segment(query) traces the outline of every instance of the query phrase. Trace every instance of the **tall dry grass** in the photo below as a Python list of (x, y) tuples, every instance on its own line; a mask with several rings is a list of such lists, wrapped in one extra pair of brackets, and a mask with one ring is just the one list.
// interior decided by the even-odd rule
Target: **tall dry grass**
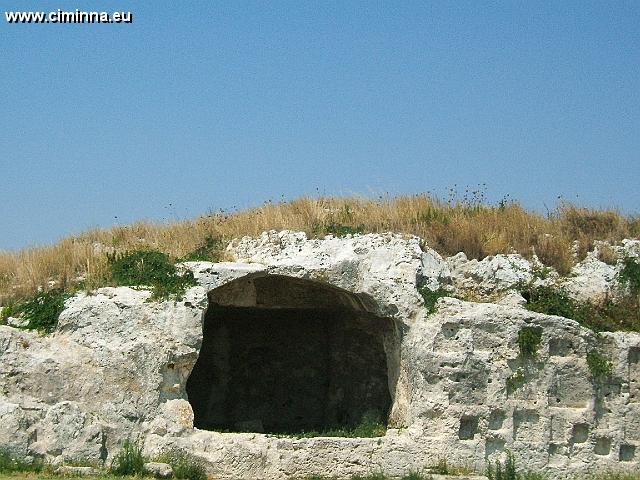
[(396, 232), (421, 236), (427, 245), (445, 256), (462, 251), (470, 258), (481, 258), (499, 253), (517, 252), (528, 257), (536, 253), (545, 264), (555, 267), (560, 273), (567, 273), (576, 260), (575, 247), (578, 260), (592, 247), (595, 240), (617, 241), (640, 236), (640, 219), (623, 216), (612, 210), (594, 210), (563, 204), (546, 217), (525, 209), (513, 202), (491, 206), (480, 201), (466, 200), (446, 202), (421, 194), (391, 198), (303, 198), (290, 202), (274, 204), (269, 202), (260, 207), (231, 214), (219, 213), (171, 224), (141, 223), (87, 232), (81, 235), (68, 238), (52, 246), (28, 249), (13, 253), (0, 253), (0, 305), (22, 300), (41, 290), (55, 287), (70, 288), (82, 280), (85, 287), (90, 288), (106, 284), (108, 280), (106, 253), (146, 249), (160, 250), (178, 259), (194, 251), (210, 237), (226, 241), (246, 235), (257, 235), (266, 230), (289, 229), (303, 231), (310, 236), (322, 236), (340, 226), (366, 232)]

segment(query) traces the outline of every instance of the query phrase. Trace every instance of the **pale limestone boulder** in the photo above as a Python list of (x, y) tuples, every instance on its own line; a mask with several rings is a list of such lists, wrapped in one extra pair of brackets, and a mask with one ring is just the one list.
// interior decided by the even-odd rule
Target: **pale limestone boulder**
[(145, 473), (161, 479), (171, 478), (173, 475), (173, 471), (172, 466), (166, 463), (156, 462), (148, 462), (144, 464), (144, 469)]
[(559, 285), (566, 290), (569, 295), (579, 301), (588, 301), (594, 303), (601, 303), (615, 295), (618, 284), (617, 277), (620, 269), (615, 266), (609, 265), (599, 260), (597, 251), (593, 251), (588, 253), (585, 259), (573, 267), (570, 274), (567, 278), (560, 281)]
[(479, 260), (474, 259), (468, 260), (465, 254), (461, 252), (446, 259), (456, 291), (462, 294), (469, 294), (481, 297), (488, 297), (521, 286), (532, 284), (539, 285), (551, 283), (558, 275), (551, 269), (542, 276), (541, 272), (543, 267), (535, 258), (532, 263), (518, 254), (500, 254)]
[(640, 257), (640, 239), (623, 239), (620, 246), (617, 251), (617, 252), (620, 257), (629, 257), (636, 258)]
[(140, 424), (150, 417), (154, 417), (167, 400), (185, 398), (186, 380), (195, 361), (202, 338), (202, 313), (206, 303), (203, 287), (192, 288), (182, 302), (147, 303), (150, 292), (119, 287), (99, 289), (94, 295), (79, 294), (68, 300), (55, 334), (44, 336), (0, 325), (0, 387), (6, 401), (7, 412), (14, 412), (1, 428), (16, 429), (12, 425), (30, 422), (20, 436), (2, 437), (17, 451), (27, 450), (51, 459), (100, 461), (106, 459), (128, 436), (135, 436)]
[(6, 319), (6, 324), (13, 327), (20, 328), (24, 328), (28, 325), (28, 321), (20, 317), (13, 317), (11, 316)]
[(496, 304), (505, 306), (518, 307), (524, 308), (527, 302), (520, 292), (516, 290), (507, 290), (496, 302)]
[(58, 475), (65, 476), (81, 477), (82, 476), (97, 476), (101, 474), (99, 470), (95, 468), (87, 466), (76, 466), (62, 465), (64, 466), (57, 467), (54, 472)]
[(33, 441), (34, 430), (30, 427), (37, 415), (30, 415), (31, 412), (27, 411), (19, 404), (6, 401), (6, 398), (0, 397), (0, 439), (4, 440), (4, 447), (8, 449), (13, 455), (20, 457), (25, 457), (29, 455), (29, 446)]

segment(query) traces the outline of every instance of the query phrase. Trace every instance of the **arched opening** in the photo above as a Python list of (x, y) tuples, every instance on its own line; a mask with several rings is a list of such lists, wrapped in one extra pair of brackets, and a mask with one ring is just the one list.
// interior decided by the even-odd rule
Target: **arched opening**
[(351, 429), (366, 421), (386, 422), (391, 403), (386, 347), (394, 337), (393, 321), (370, 313), (371, 305), (358, 296), (323, 283), (277, 275), (238, 279), (211, 291), (203, 329), (203, 343), (198, 360), (187, 382), (187, 393), (195, 415), (194, 427), (211, 430), (286, 433), (335, 429)]

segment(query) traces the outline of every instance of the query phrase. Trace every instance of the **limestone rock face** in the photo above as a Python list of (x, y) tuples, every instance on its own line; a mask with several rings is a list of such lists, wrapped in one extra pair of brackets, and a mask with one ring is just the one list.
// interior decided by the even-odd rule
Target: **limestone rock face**
[(55, 333), (46, 337), (0, 325), (0, 416), (7, 416), (0, 429), (16, 432), (12, 437), (1, 435), (0, 440), (11, 439), (11, 449), (19, 453), (30, 452), (55, 458), (61, 456), (66, 460), (90, 459), (99, 460), (150, 415), (154, 414), (168, 400), (185, 397), (185, 382), (195, 361), (202, 338), (201, 317), (206, 304), (204, 288), (192, 288), (184, 302), (149, 303), (145, 301), (151, 293), (120, 287), (99, 289), (95, 295), (80, 294), (68, 300)]
[(565, 290), (574, 298), (581, 301), (590, 301), (594, 303), (601, 303), (610, 297), (614, 296), (617, 284), (616, 279), (620, 269), (615, 266), (609, 265), (599, 260), (594, 252), (589, 252), (586, 258), (572, 269), (571, 275), (561, 282)]
[[(426, 470), (440, 459), (484, 471), (486, 460), (501, 458), (510, 450), (521, 464), (556, 478), (597, 470), (638, 469), (640, 454), (640, 334), (607, 332), (598, 337), (572, 320), (530, 312), (522, 307), (524, 299), (511, 289), (519, 282), (536, 281), (536, 265), (517, 255), (499, 255), (476, 262), (460, 254), (445, 260), (432, 250), (422, 248), (418, 238), (388, 234), (316, 239), (294, 232), (267, 232), (257, 238), (243, 238), (228, 246), (235, 263), (187, 262), (180, 267), (191, 270), (198, 282), (181, 301), (149, 302), (149, 291), (125, 287), (107, 288), (69, 298), (54, 334), (46, 336), (0, 325), (0, 446), (22, 456), (40, 456), (56, 464), (86, 461), (110, 463), (126, 438), (142, 442), (148, 459), (179, 449), (197, 457), (216, 478), (274, 479), (320, 475), (340, 477), (382, 471), (393, 477)], [(295, 438), (278, 434), (259, 413), (259, 401), (275, 395), (292, 420), (306, 394), (325, 404), (334, 421), (351, 422), (382, 386), (388, 401), (388, 432), (381, 438)], [(550, 274), (545, 281), (564, 283), (578, 298), (596, 296), (613, 288), (616, 268), (589, 256), (567, 281)], [(419, 288), (470, 291), (500, 298), (499, 304), (466, 302), (452, 298), (439, 299), (436, 313), (427, 315)], [(246, 401), (237, 423), (254, 433), (221, 433), (214, 430), (218, 419), (235, 413), (227, 398)], [(611, 378), (593, 379), (587, 363), (587, 353), (597, 351), (612, 364)], [(539, 339), (534, 354), (524, 355), (517, 340), (524, 329)], [(283, 386), (269, 376), (269, 367), (293, 364)], [(339, 380), (345, 371), (358, 381), (357, 403)], [(621, 248), (627, 256), (640, 251), (640, 242), (628, 241)], [(247, 327), (226, 328), (226, 314)], [(294, 363), (298, 352), (314, 363)], [(293, 325), (289, 339), (281, 325)], [(252, 322), (274, 322), (272, 328)], [(256, 331), (265, 332), (262, 346)], [(370, 342), (377, 350), (364, 351)], [(328, 385), (328, 394), (317, 385)]]
[(537, 261), (531, 262), (517, 254), (497, 255), (487, 257), (481, 260), (468, 260), (465, 254), (461, 252), (445, 260), (450, 268), (452, 278), (457, 291), (483, 297), (494, 295), (514, 288), (520, 284), (548, 284), (557, 278), (557, 274), (551, 270), (542, 277), (541, 273), (536, 274), (536, 270), (540, 271), (543, 266)]
[(157, 478), (165, 479), (166, 478), (171, 478), (173, 475), (173, 470), (171, 465), (165, 463), (157, 462), (148, 462), (144, 464), (144, 471), (149, 474)]
[(322, 240), (316, 239), (308, 240), (305, 234), (287, 231), (264, 233), (258, 238), (245, 237), (230, 246), (229, 250), (242, 262), (257, 263), (266, 266), (268, 274), (277, 274), (328, 282), (347, 291), (365, 294), (375, 299), (378, 314), (396, 317), (410, 323), (419, 310), (421, 300), (415, 287), (429, 286), (433, 291), (442, 283), (449, 283), (449, 269), (438, 253), (430, 249), (422, 251), (418, 237), (406, 238), (399, 235), (367, 235), (339, 238), (329, 236)]

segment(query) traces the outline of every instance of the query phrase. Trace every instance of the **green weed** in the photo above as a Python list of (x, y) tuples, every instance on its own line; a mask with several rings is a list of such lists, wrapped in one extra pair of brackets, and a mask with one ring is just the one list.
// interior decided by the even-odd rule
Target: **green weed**
[(522, 480), (546, 480), (547, 477), (544, 474), (536, 472), (525, 472), (519, 474), (519, 479)]
[(323, 228), (325, 234), (330, 234), (336, 237), (343, 237), (349, 235), (353, 235), (362, 234), (366, 231), (363, 225), (354, 226), (342, 225), (343, 224), (330, 223)]
[(121, 451), (117, 454), (112, 463), (110, 470), (112, 474), (120, 476), (137, 475), (143, 475), (144, 471), (144, 466), (145, 460), (142, 454), (142, 447), (137, 443), (126, 439), (121, 450)]
[(368, 438), (381, 437), (385, 435), (387, 427), (383, 422), (381, 422), (378, 415), (371, 413), (365, 413), (358, 425), (352, 428), (343, 427), (339, 428), (331, 428), (320, 431), (296, 432), (281, 434), (285, 437), (303, 438), (324, 437)]
[(441, 288), (436, 290), (432, 290), (427, 287), (423, 287), (418, 290), (424, 301), (428, 314), (433, 314), (436, 310), (436, 304), (439, 298), (445, 297), (451, 295), (447, 291)]
[(355, 475), (351, 477), (351, 480), (388, 480), (388, 478), (385, 474), (381, 473), (372, 473), (360, 476), (362, 475)]
[(18, 305), (12, 309), (12, 313), (20, 314), (27, 322), (24, 329), (37, 330), (43, 333), (51, 333), (57, 326), (59, 315), (63, 310), (65, 301), (71, 294), (60, 289), (54, 289), (40, 293), (25, 302)]
[(626, 257), (628, 258), (623, 259), (623, 267), (618, 275), (618, 279), (621, 284), (629, 288), (631, 295), (637, 296), (640, 295), (640, 261), (636, 258)]
[(6, 305), (0, 308), (0, 324), (5, 323), (9, 317), (13, 316), (14, 312), (14, 306), (10, 304), (11, 305)]
[(604, 355), (596, 350), (592, 350), (587, 353), (587, 362), (588, 366), (592, 379), (596, 381), (600, 381), (612, 375), (612, 365)]
[(537, 354), (538, 349), (542, 339), (542, 329), (538, 327), (522, 327), (518, 333), (518, 343), (520, 354), (523, 358), (534, 358)]
[(429, 206), (417, 215), (417, 222), (427, 225), (438, 224), (444, 225), (448, 225), (451, 221), (451, 217), (446, 211)]
[(578, 321), (580, 324), (597, 332), (602, 331), (640, 331), (640, 295), (628, 295), (615, 299), (609, 299), (601, 305), (594, 305), (589, 302), (582, 302), (572, 299), (564, 289), (547, 286), (529, 287), (521, 288), (521, 293), (527, 301), (526, 309), (541, 313), (560, 316)]
[(640, 474), (632, 473), (609, 472), (607, 473), (603, 473), (590, 476), (584, 478), (584, 480), (640, 480)]
[(495, 461), (495, 464), (489, 461), (487, 464), (486, 475), (489, 480), (519, 480), (516, 469), (516, 464), (515, 459), (512, 453), (508, 451), (506, 460), (502, 463), (498, 460)]
[(540, 286), (536, 287), (530, 286), (521, 291), (522, 295), (527, 301), (527, 309), (537, 312), (569, 318), (582, 322), (587, 322), (592, 313), (592, 309), (573, 300), (564, 289), (547, 286)]
[(177, 479), (192, 480), (207, 480), (207, 474), (203, 462), (183, 451), (176, 450), (160, 457), (159, 461), (170, 464), (173, 470), (174, 476)]
[(487, 464), (486, 475), (489, 480), (545, 480), (546, 477), (542, 474), (537, 472), (518, 472), (514, 455), (509, 451), (507, 451), (507, 457), (503, 463), (498, 460), (493, 463), (489, 461)]
[(401, 480), (428, 480), (433, 477), (430, 476), (432, 475), (427, 476), (423, 474), (419, 473), (421, 472), (412, 471), (402, 477), (401, 476)]
[(220, 261), (225, 248), (225, 243), (221, 237), (208, 235), (210, 236), (205, 237), (204, 241), (191, 252), (184, 256), (180, 261), (205, 261), (218, 262)]

